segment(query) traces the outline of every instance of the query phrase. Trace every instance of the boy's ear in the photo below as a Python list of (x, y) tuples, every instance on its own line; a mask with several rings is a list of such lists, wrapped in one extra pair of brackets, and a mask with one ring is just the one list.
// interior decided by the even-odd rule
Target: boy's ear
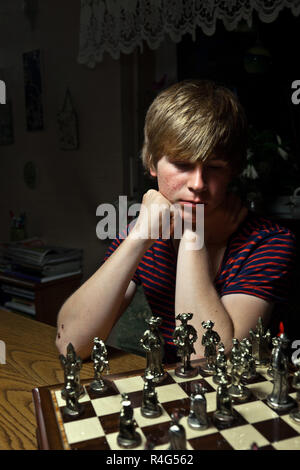
[(151, 176), (153, 177), (157, 177), (157, 172), (154, 166), (152, 165), (151, 164), (149, 171)]
[(152, 177), (157, 177), (157, 172), (154, 162), (153, 164), (153, 160), (152, 155), (150, 155), (149, 162), (149, 172)]

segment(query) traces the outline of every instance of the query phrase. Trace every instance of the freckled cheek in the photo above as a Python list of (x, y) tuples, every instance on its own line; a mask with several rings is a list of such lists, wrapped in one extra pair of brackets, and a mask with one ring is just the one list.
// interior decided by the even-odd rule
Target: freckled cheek
[(175, 194), (181, 189), (183, 183), (180, 179), (176, 178), (171, 174), (168, 174), (164, 176), (160, 176), (158, 179), (158, 187), (160, 192), (168, 199), (172, 199)]

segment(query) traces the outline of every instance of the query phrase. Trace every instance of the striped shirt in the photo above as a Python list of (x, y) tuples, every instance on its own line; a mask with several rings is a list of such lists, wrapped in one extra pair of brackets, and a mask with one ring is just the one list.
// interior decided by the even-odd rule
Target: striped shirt
[[(215, 278), (215, 287), (220, 297), (230, 294), (248, 294), (275, 303), (288, 302), (290, 282), (295, 260), (296, 245), (294, 236), (291, 231), (266, 218), (249, 213), (247, 217), (228, 241), (223, 259)], [(160, 316), (163, 321), (160, 327), (165, 340), (166, 349), (172, 354), (175, 348), (172, 337), (175, 326), (175, 291), (177, 256), (171, 240), (164, 240), (158, 239), (146, 252), (140, 262), (132, 280), (138, 285), (142, 285), (147, 300), (154, 316)], [(105, 256), (104, 261), (112, 254), (122, 241), (123, 237), (118, 237), (111, 244)]]

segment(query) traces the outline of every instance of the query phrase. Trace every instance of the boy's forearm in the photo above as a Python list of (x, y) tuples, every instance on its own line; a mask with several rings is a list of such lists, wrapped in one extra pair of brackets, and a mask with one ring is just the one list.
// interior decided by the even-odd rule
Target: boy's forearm
[(188, 312), (193, 313), (193, 318), (190, 323), (195, 327), (199, 338), (195, 344), (196, 356), (203, 356), (204, 348), (201, 344), (202, 337), (204, 332), (202, 325), (202, 321), (212, 320), (215, 324), (214, 330), (218, 332), (225, 347), (225, 351), (229, 351), (232, 345), (233, 329), (232, 320), (223, 305), (215, 288), (213, 278), (209, 255), (205, 245), (200, 249), (192, 250), (188, 249), (184, 236), (180, 243), (178, 252), (177, 265), (175, 305), (175, 309), (176, 317), (179, 313)]
[(65, 303), (59, 312), (57, 324), (58, 328), (56, 344), (60, 352), (64, 354), (67, 345), (70, 341), (83, 358), (89, 356), (92, 346), (92, 341), (95, 336), (100, 336), (104, 340), (107, 338), (112, 328), (117, 321), (127, 288), (136, 270), (140, 260), (150, 244), (142, 240), (137, 240), (127, 237), (118, 248), (106, 261)]

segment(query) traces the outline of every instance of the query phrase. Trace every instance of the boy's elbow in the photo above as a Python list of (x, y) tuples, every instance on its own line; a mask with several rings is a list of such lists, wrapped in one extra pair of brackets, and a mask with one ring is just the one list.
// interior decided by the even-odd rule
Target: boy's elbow
[(83, 360), (89, 359), (91, 355), (92, 348), (92, 344), (77, 344), (76, 339), (74, 338), (69, 337), (65, 334), (61, 334), (58, 332), (56, 336), (55, 345), (57, 349), (58, 353), (58, 355), (61, 355), (66, 356), (67, 352), (67, 348), (70, 343), (72, 344), (75, 350), (77, 356), (78, 356)]
[(58, 331), (56, 337), (55, 341), (55, 345), (57, 349), (59, 355), (64, 355), (65, 357), (67, 350), (67, 346), (66, 342), (62, 339), (60, 334)]

